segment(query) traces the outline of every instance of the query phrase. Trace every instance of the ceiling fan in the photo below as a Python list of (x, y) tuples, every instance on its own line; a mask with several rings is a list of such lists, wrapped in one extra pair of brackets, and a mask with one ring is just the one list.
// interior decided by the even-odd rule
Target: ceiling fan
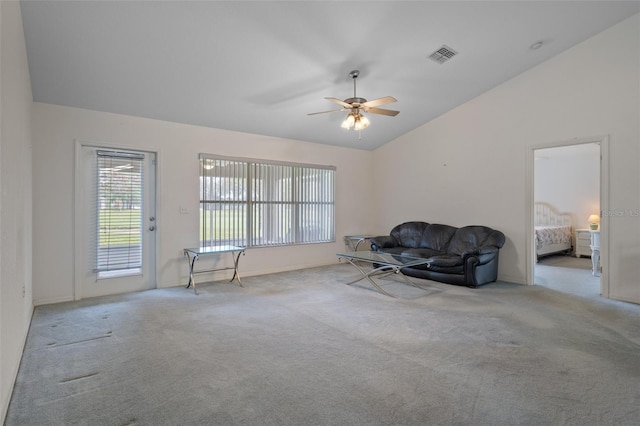
[(333, 97), (326, 97), (324, 98), (343, 107), (339, 109), (312, 113), (307, 114), (312, 115), (343, 111), (350, 111), (343, 122), (341, 127), (348, 130), (352, 127), (356, 130), (361, 130), (367, 127), (370, 123), (368, 119), (362, 114), (363, 112), (391, 116), (396, 116), (400, 111), (385, 109), (376, 107), (397, 101), (394, 97), (388, 96), (368, 101), (365, 98), (357, 97), (356, 92), (356, 80), (359, 75), (359, 70), (353, 70), (348, 75), (353, 78), (354, 90), (353, 97), (343, 100)]

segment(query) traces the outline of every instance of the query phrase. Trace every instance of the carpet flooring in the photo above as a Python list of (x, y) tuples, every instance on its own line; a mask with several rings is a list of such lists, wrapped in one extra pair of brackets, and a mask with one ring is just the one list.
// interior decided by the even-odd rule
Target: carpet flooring
[(184, 288), (163, 289), (36, 307), (5, 425), (551, 425), (640, 425), (640, 306), (574, 296), (540, 286), (526, 286), (500, 282), (473, 289), (414, 279), (422, 288), (413, 288), (396, 277), (383, 281), (385, 289), (398, 297), (392, 299), (373, 290), (365, 281), (346, 286), (358, 273), (351, 265), (338, 264), (326, 267), (243, 278), (244, 288), (223, 281), (199, 286), (199, 296)]
[(534, 283), (562, 292), (594, 299), (600, 298), (601, 291), (600, 286), (600, 275), (594, 276), (592, 273), (592, 263), (590, 258), (577, 258), (573, 256), (555, 255), (542, 258), (534, 267)]

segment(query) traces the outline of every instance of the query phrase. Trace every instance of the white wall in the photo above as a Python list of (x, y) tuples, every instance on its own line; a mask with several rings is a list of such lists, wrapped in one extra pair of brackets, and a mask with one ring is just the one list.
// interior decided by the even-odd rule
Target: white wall
[(31, 239), (32, 235), (31, 212), (32, 181), (31, 174), (31, 136), (30, 129), (32, 97), (19, 2), (1, 1), (0, 6), (0, 366), (0, 399), (1, 407), (0, 420), (4, 420), (18, 368), (32, 313)]
[(590, 224), (588, 220), (590, 214), (600, 214), (600, 147), (596, 144), (580, 144), (575, 145), (535, 150), (535, 186), (534, 197), (535, 201), (545, 202), (555, 207), (559, 212), (572, 214), (574, 229), (588, 229)]
[(609, 218), (610, 251), (609, 255), (610, 297), (640, 303), (640, 219), (637, 214), (640, 204), (639, 146), (640, 134), (640, 14), (628, 19), (386, 145), (374, 152), (375, 181), (378, 211), (377, 226), (388, 229), (401, 221), (413, 219), (455, 225), (481, 224), (497, 228), (505, 233), (507, 242), (500, 255), (499, 279), (521, 283), (526, 283), (527, 199), (526, 159), (529, 147), (577, 138), (610, 135), (610, 209), (623, 214)]
[[(35, 305), (74, 299), (74, 157), (75, 141), (97, 143), (158, 152), (157, 279), (159, 287), (182, 285), (187, 283), (187, 263), (182, 254), (182, 248), (198, 245), (198, 152), (229, 156), (267, 159), (337, 166), (336, 183), (336, 243), (247, 250), (239, 265), (243, 276), (336, 263), (336, 253), (344, 248), (343, 235), (371, 232), (373, 220), (369, 203), (372, 187), (368, 177), (373, 154), (368, 151), (349, 149), (174, 123), (38, 103), (34, 103), (34, 256), (38, 261), (33, 275)], [(180, 206), (187, 206), (191, 214), (180, 214)]]

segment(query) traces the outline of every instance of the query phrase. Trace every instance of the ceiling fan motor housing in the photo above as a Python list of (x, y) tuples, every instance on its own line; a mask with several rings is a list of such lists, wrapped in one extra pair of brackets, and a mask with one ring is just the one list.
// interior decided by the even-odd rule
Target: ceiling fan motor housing
[(366, 102), (368, 101), (364, 98), (356, 97), (352, 97), (354, 98), (349, 98), (344, 100), (344, 102), (352, 105), (353, 106), (357, 106)]

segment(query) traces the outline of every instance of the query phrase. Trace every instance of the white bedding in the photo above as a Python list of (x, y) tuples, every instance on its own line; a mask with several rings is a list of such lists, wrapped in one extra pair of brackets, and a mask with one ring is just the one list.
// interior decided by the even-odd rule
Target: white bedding
[(550, 204), (543, 202), (536, 202), (534, 206), (535, 208), (534, 224), (535, 234), (535, 248), (537, 257), (554, 253), (570, 251), (572, 248), (572, 239), (573, 231), (572, 216), (567, 213), (560, 213)]
[(548, 248), (552, 246), (555, 250), (559, 247), (566, 247), (566, 249), (570, 249), (572, 240), (572, 228), (569, 226), (535, 226), (535, 244), (537, 253), (549, 253)]

